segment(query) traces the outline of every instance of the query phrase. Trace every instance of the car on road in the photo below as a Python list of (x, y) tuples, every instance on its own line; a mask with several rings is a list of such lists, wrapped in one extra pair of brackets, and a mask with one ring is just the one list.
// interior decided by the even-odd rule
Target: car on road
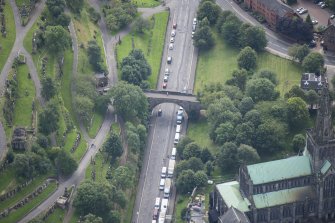
[(172, 27), (174, 29), (178, 28), (177, 27), (177, 23), (174, 23)]
[(192, 30), (194, 33), (196, 29), (196, 25), (193, 24), (192, 26)]
[(173, 37), (177, 36), (176, 35), (176, 31), (174, 30), (172, 30), (171, 35)]
[(305, 8), (301, 7), (300, 8), (296, 9), (297, 14), (298, 13)]
[(327, 6), (327, 4), (325, 3), (320, 6), (322, 8), (326, 8)]
[(162, 88), (165, 89), (167, 88), (167, 83), (165, 81), (162, 85)]
[(175, 38), (173, 37), (170, 38), (170, 43), (174, 43), (175, 42)]
[(314, 48), (316, 46), (316, 42), (317, 41), (313, 40), (307, 45), (311, 48)]
[(195, 17), (193, 20), (193, 25), (196, 25), (197, 23), (197, 19)]
[(161, 179), (160, 182), (159, 190), (160, 188), (160, 190), (164, 190), (165, 183), (165, 179)]
[(298, 12), (300, 15), (301, 15), (308, 12), (308, 10), (304, 8)]
[(192, 40), (193, 38), (195, 33), (196, 32), (192, 31)]
[(334, 14), (330, 16), (330, 19), (334, 19), (335, 18), (335, 14)]
[(158, 116), (162, 116), (162, 109), (159, 109), (157, 113)]
[(165, 75), (164, 76), (163, 81), (166, 82), (168, 82), (169, 76)]
[(314, 25), (318, 24), (318, 21), (316, 19), (312, 19), (312, 24)]
[(170, 56), (168, 56), (167, 61), (168, 64), (171, 64), (172, 62), (172, 57)]
[(174, 46), (174, 44), (172, 43), (170, 43), (168, 48), (170, 49), (168, 50), (173, 50)]
[(326, 2), (321, 1), (317, 3), (317, 5), (321, 6), (321, 5), (325, 3)]
[(164, 76), (165, 75), (169, 76), (170, 72), (168, 68), (166, 68), (164, 72)]

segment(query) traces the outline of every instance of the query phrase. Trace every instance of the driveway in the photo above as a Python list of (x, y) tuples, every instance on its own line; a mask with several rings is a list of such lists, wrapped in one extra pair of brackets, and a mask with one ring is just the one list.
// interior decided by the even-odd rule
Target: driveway
[(303, 7), (309, 10), (308, 11), (308, 12), (300, 16), (305, 19), (309, 13), (312, 19), (316, 19), (319, 23), (317, 24), (320, 25), (327, 26), (328, 22), (328, 20), (332, 14), (329, 9), (330, 8), (326, 8), (322, 9), (319, 5), (313, 3), (313, 0), (308, 0), (310, 1), (304, 0), (299, 0), (297, 1), (299, 2), (291, 7), (295, 10), (298, 8)]

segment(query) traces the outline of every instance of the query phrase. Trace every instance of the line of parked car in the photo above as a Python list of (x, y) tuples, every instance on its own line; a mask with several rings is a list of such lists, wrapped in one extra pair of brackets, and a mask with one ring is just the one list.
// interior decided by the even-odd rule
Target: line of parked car
[[(161, 177), (159, 186), (159, 190), (164, 192), (163, 193), (163, 197), (156, 197), (154, 206), (152, 223), (164, 223), (165, 221), (169, 200), (171, 194), (174, 172), (176, 161), (176, 148), (175, 146), (172, 150), (171, 154), (169, 158), (168, 166), (163, 166), (161, 172)], [(179, 141), (182, 128), (183, 116), (184, 109), (180, 106), (177, 112), (177, 122), (174, 141), (174, 145), (177, 145)]]

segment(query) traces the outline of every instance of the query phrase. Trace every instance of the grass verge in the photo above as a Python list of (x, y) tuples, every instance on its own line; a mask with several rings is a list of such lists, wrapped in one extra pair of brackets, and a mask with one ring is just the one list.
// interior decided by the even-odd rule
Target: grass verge
[(0, 173), (0, 192), (1, 194), (6, 191), (6, 187), (7, 188), (10, 186), (15, 185), (15, 180), (14, 168), (10, 167), (4, 171)]
[(132, 0), (132, 2), (136, 4), (139, 8), (146, 8), (155, 7), (159, 5), (160, 3), (160, 1), (158, 0)]
[(0, 37), (0, 70), (2, 70), (4, 65), (6, 62), (11, 51), (16, 37), (16, 33), (14, 16), (13, 11), (10, 5), (9, 1), (6, 0), (5, 3), (3, 10), (5, 16), (6, 26), (6, 30), (7, 34), (4, 38), (1, 34)]
[(66, 211), (60, 208), (56, 208), (52, 214), (48, 216), (48, 217), (45, 221), (45, 223), (62, 223), (64, 218), (65, 212)]
[(104, 119), (104, 115), (101, 114), (97, 112), (96, 111), (93, 115), (92, 119), (92, 123), (88, 131), (88, 135), (92, 138), (94, 138), (98, 132), (102, 124)]
[[(213, 32), (215, 40), (215, 46), (211, 49), (205, 52), (200, 52), (199, 55), (196, 73), (195, 88), (195, 92), (199, 92), (207, 84), (211, 82), (216, 82), (225, 83), (225, 81), (231, 78), (231, 74), (234, 69), (237, 69), (237, 57), (240, 50), (227, 45), (217, 33)], [(267, 52), (258, 53), (258, 66), (256, 71), (263, 69), (267, 69), (276, 73), (279, 81), (277, 88), (280, 92), (283, 97), (285, 93), (290, 90), (293, 85), (299, 84), (302, 72), (302, 69), (300, 65), (289, 60), (278, 57)]]
[[(148, 80), (151, 88), (156, 88), (158, 76), (160, 71), (161, 60), (163, 51), (167, 23), (169, 16), (169, 12), (165, 11), (166, 12), (156, 13), (150, 21), (154, 24), (152, 29), (146, 31), (142, 34), (133, 33), (129, 34), (122, 39), (122, 44), (117, 46), (117, 59), (119, 66), (121, 63), (123, 58), (127, 57), (132, 49), (132, 34), (134, 41), (134, 45), (136, 49), (141, 49), (145, 56), (152, 69), (152, 73)], [(120, 72), (119, 73), (119, 79), (121, 79)]]
[(53, 182), (49, 184), (46, 189), (42, 190), (44, 191), (36, 197), (27, 204), (21, 208), (17, 210), (12, 212), (10, 215), (5, 218), (1, 219), (0, 223), (9, 223), (18, 222), (18, 221), (32, 210), (41, 203), (47, 198), (55, 191), (57, 187), (55, 182)]

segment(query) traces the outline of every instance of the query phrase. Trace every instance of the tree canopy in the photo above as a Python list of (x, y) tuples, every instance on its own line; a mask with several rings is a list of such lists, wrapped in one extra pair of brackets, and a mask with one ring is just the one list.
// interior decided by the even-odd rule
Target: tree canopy
[(264, 100), (274, 100), (278, 95), (278, 94), (275, 90), (275, 86), (269, 79), (261, 78), (254, 78), (247, 82), (246, 90), (246, 94), (249, 96), (256, 102)]
[(310, 50), (306, 44), (303, 45), (295, 44), (293, 46), (289, 47), (288, 52), (288, 53), (292, 58), (297, 60), (301, 63), (304, 59), (310, 52)]
[(254, 70), (256, 68), (257, 64), (257, 55), (255, 51), (250, 47), (244, 47), (240, 52), (237, 59), (238, 65), (240, 69), (250, 70)]
[(69, 33), (61, 26), (47, 26), (45, 33), (45, 44), (50, 53), (55, 54), (62, 54), (66, 49), (70, 47), (71, 43), (71, 39)]
[(320, 53), (316, 52), (310, 52), (303, 60), (302, 65), (305, 71), (308, 72), (313, 73), (320, 74), (320, 72), (324, 65), (324, 59), (322, 55)]

